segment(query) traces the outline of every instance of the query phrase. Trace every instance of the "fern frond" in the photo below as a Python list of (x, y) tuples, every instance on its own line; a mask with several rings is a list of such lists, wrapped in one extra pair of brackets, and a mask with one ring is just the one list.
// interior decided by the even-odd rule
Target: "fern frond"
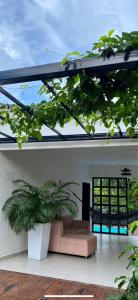
[(35, 228), (36, 223), (47, 223), (60, 216), (67, 212), (73, 216), (75, 216), (78, 208), (76, 203), (72, 200), (70, 193), (65, 189), (70, 185), (76, 183), (70, 182), (62, 184), (62, 185), (58, 183), (53, 181), (49, 181), (45, 183), (42, 187), (37, 187), (32, 185), (21, 179), (17, 179), (14, 183), (20, 186), (15, 189), (12, 193), (10, 197), (8, 197), (2, 209), (5, 215), (5, 218), (8, 219), (9, 224), (13, 230), (17, 233), (21, 232), (23, 230), (27, 231)]

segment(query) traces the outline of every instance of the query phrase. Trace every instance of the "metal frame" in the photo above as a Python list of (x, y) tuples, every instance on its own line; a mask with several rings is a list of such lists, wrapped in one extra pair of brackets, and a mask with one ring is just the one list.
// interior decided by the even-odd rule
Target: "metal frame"
[[(84, 126), (80, 121), (78, 118), (79, 117), (74, 116), (74, 115), (70, 107), (68, 107), (65, 103), (61, 102), (60, 103), (64, 109), (65, 110), (70, 114), (70, 116), (74, 118), (74, 119), (81, 127), (91, 139), (92, 135), (87, 131), (86, 131)], [(43, 81), (43, 83), (54, 96), (55, 96), (57, 95), (55, 91), (47, 82), (43, 80), (42, 83)]]
[[(14, 142), (17, 142), (15, 137), (12, 136), (5, 133), (1, 131), (0, 130), (0, 135), (4, 136), (5, 138), (6, 139), (1, 138), (3, 139), (0, 138), (0, 144), (4, 139), (4, 141), (7, 140)], [(4, 121), (4, 117), (2, 116), (0, 116), (0, 118), (3, 122)]]
[[(111, 138), (109, 136), (108, 138), (106, 134), (94, 134), (92, 139), (93, 141), (102, 140), (116, 140), (121, 139), (125, 140), (129, 139), (129, 136), (125, 136), (125, 132), (123, 138), (122, 136), (121, 138), (119, 134), (117, 134)], [(73, 134), (71, 135), (64, 135), (65, 141), (71, 142), (76, 141), (89, 141), (90, 139), (90, 137), (86, 134)], [(37, 141), (39, 143), (46, 142), (60, 142), (62, 141), (60, 137), (58, 136), (51, 135), (47, 136), (43, 136), (41, 141), (38, 141), (33, 137), (30, 137), (28, 141), (30, 143), (32, 143)], [(9, 140), (9, 138), (1, 139), (0, 137), (0, 144), (7, 143), (8, 143), (8, 140), (11, 143), (16, 142), (14, 141), (17, 139), (13, 137), (15, 140), (12, 139), (13, 140)], [(10, 138), (12, 137), (11, 136), (9, 136)], [(5, 135), (4, 132), (3, 135)], [(1, 133), (2, 135), (2, 132)]]
[(61, 65), (61, 62), (49, 64), (30, 67), (10, 70), (0, 71), (0, 85), (4, 85), (13, 83), (30, 82), (28, 81), (44, 80), (64, 77), (71, 76), (75, 74), (79, 73), (85, 70), (88, 73), (92, 73), (106, 72), (114, 70), (134, 68), (138, 67), (138, 50), (131, 52), (127, 55), (123, 53), (117, 54), (109, 58), (95, 58), (95, 57), (84, 59), (79, 59), (71, 61), (64, 65)]
[[(12, 101), (18, 106), (26, 113), (27, 113), (31, 116), (33, 116), (33, 110), (31, 109), (27, 106), (26, 106), (17, 99), (12, 95), (4, 89), (1, 86), (0, 89), (0, 93), (2, 94)], [(59, 131), (55, 129), (50, 127), (46, 121), (44, 121), (43, 124), (54, 132), (59, 135), (62, 140), (65, 140), (65, 138)]]
[[(99, 74), (101, 78), (103, 84), (104, 84), (103, 80), (105, 76), (106, 72), (114, 70), (127, 69), (133, 69), (138, 68), (138, 50), (128, 53), (123, 53), (117, 54), (109, 58), (102, 58), (104, 57), (96, 58), (94, 57), (86, 59), (79, 59), (67, 62), (65, 65), (61, 65), (61, 63), (56, 63), (44, 65), (30, 67), (10, 70), (0, 71), (0, 85), (5, 85), (9, 84), (26, 82), (35, 81), (41, 80), (54, 95), (56, 93), (51, 86), (47, 82), (48, 79), (60, 78), (74, 75), (85, 71), (86, 73), (94, 75), (95, 74)], [(87, 134), (80, 134), (64, 135), (55, 128), (51, 128), (47, 122), (47, 121), (42, 122), (44, 125), (52, 130), (57, 136), (44, 136), (42, 141), (66, 141), (85, 140), (92, 139), (90, 140), (101, 139), (117, 139), (128, 138), (128, 136), (119, 129), (119, 133), (117, 133), (114, 137), (110, 137), (103, 133), (101, 134), (95, 134), (93, 135), (86, 131), (84, 125), (80, 121), (77, 116), (75, 116), (70, 107), (69, 107), (63, 103), (60, 103), (63, 107), (76, 121)], [(24, 112), (33, 116), (33, 110), (31, 109), (13, 96), (2, 87), (0, 87), (0, 93), (18, 105)], [(5, 138), (0, 139), (0, 143), (8, 142), (7, 139), (9, 139), (9, 142), (16, 142), (16, 138), (10, 136), (4, 133), (1, 133)], [(37, 140), (33, 138), (29, 138), (29, 143)], [(0, 120), (4, 117), (0, 116)], [(138, 136), (136, 133), (136, 139)]]
[[(15, 142), (14, 143), (16, 142), (16, 138), (5, 133), (1, 131), (0, 130), (0, 135), (4, 136), (6, 139), (11, 140), (11, 142)], [(5, 139), (4, 140), (5, 142)]]
[[(92, 207), (93, 211), (97, 208), (99, 207), (100, 211), (100, 231), (96, 231), (93, 226), (97, 224), (93, 216), (92, 223), (92, 231), (96, 233), (112, 234), (117, 235), (128, 235), (128, 219), (123, 224), (120, 220), (120, 208), (125, 208), (127, 214), (128, 212), (128, 185), (127, 178), (119, 177), (93, 177), (92, 180)], [(117, 209), (118, 219), (118, 224), (116, 225), (118, 229), (117, 228), (117, 233), (113, 233), (110, 228), (115, 225), (110, 223), (110, 219), (108, 225), (103, 222), (102, 211), (103, 211), (103, 207), (107, 207), (109, 211), (109, 215), (113, 214), (112, 213), (112, 208), (116, 208)], [(121, 227), (124, 226), (127, 228), (127, 233), (125, 234), (120, 233), (120, 227)], [(104, 188), (108, 188), (109, 190), (107, 195), (102, 195), (102, 189)], [(109, 232), (104, 232), (103, 229), (102, 225), (105, 225), (109, 227)], [(94, 188), (99, 188), (100, 190), (100, 194), (98, 195), (94, 193)], [(107, 204), (103, 203), (103, 201), (102, 201), (104, 197), (109, 197), (109, 200)], [(111, 192), (111, 188), (113, 188), (117, 190), (117, 191), (116, 195), (112, 195)], [(102, 183), (103, 178), (104, 179), (108, 180), (108, 185), (106, 186), (102, 184)], [(125, 189), (125, 195), (120, 195), (119, 192), (120, 189)], [(126, 204), (120, 204), (120, 200), (121, 198), (126, 199)], [(122, 179), (126, 182), (125, 183), (122, 187), (119, 182), (121, 178)], [(95, 185), (95, 179), (101, 180), (100, 181), (100, 185)], [(116, 180), (116, 186), (111, 185), (111, 180)], [(115, 199), (116, 199), (116, 204), (112, 204), (111, 201), (111, 197)], [(98, 205), (95, 198), (100, 196), (100, 201)]]

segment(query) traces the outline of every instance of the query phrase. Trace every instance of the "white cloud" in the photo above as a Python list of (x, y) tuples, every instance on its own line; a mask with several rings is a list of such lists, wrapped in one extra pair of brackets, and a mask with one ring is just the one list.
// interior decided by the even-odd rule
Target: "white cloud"
[[(31, 50), (25, 40), (21, 33), (20, 29), (18, 29), (14, 28), (14, 26), (4, 22), (3, 24), (1, 21), (0, 28), (0, 47), (1, 57), (1, 61), (3, 60), (2, 57), (3, 55), (3, 58), (7, 57), (6, 62), (5, 69), (10, 68), (10, 64), (15, 64), (15, 67), (26, 65), (36, 64), (31, 53)], [(1, 70), (1, 66), (0, 64), (0, 68)]]
[(43, 8), (45, 9), (52, 10), (56, 8), (54, 7), (57, 7), (59, 3), (59, 0), (44, 0), (46, 1), (40, 0), (34, 0), (34, 4), (35, 3), (39, 5)]
[(14, 59), (20, 59), (21, 57), (21, 52), (16, 46), (15, 48), (16, 42), (16, 38), (15, 34), (13, 30), (8, 30), (10, 29), (6, 26), (8, 25), (1, 25), (0, 28), (0, 49), (6, 52), (7, 55)]
[(31, 24), (32, 28), (38, 35), (39, 33), (39, 39), (41, 36), (41, 44), (43, 48), (44, 46), (43, 50), (50, 46), (51, 50), (53, 50), (56, 48), (60, 49), (65, 52), (62, 54), (66, 53), (67, 45), (68, 41), (64, 39), (63, 35), (60, 29), (61, 26), (58, 26), (57, 21), (58, 23), (60, 18), (60, 24), (62, 23), (61, 18), (62, 14), (64, 11), (65, 7), (62, 3), (62, 1), (56, 0), (49, 1), (49, 0), (44, 1), (38, 0), (33, 0), (29, 2), (26, 2), (24, 7), (25, 9), (25, 19), (28, 24)]
[[(23, 66), (44, 63), (51, 61), (56, 61), (60, 59), (60, 54), (63, 55), (72, 50), (78, 50), (82, 52), (91, 47), (92, 43), (101, 35), (105, 33), (112, 28), (116, 28), (118, 32), (125, 30), (127, 31), (137, 29), (138, 25), (137, 12), (138, 0), (118, 0), (114, 1), (106, 0), (69, 0), (71, 1), (63, 0), (19, 0), (21, 1), (13, 0), (11, 6), (11, 0), (0, 0), (1, 13), (0, 24), (0, 47), (1, 63), (0, 68), (2, 68), (5, 63), (5, 69), (14, 67)], [(46, 48), (51, 48), (49, 49), (58, 54), (54, 56), (46, 53)]]

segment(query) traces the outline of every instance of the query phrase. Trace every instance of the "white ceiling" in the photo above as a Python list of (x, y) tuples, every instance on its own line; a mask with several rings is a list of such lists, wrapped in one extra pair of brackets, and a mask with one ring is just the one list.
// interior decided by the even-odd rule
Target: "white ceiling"
[(138, 165), (138, 148), (137, 144), (132, 146), (119, 146), (113, 147), (115, 146), (109, 147), (94, 147), (90, 148), (60, 149), (53, 149), (49, 151), (55, 151), (57, 155), (58, 153), (63, 156), (63, 159), (68, 158), (82, 162), (89, 165)]

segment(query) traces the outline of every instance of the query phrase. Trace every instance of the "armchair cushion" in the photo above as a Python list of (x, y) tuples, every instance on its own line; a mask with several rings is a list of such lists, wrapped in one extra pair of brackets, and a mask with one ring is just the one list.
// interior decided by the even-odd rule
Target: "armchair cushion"
[(97, 238), (94, 236), (90, 236), (88, 233), (88, 222), (82, 221), (72, 221), (72, 219), (64, 217), (64, 219), (53, 221), (51, 227), (50, 240), (49, 247), (49, 251), (63, 253), (71, 254), (75, 255), (88, 257), (90, 255), (95, 253), (97, 249)]

